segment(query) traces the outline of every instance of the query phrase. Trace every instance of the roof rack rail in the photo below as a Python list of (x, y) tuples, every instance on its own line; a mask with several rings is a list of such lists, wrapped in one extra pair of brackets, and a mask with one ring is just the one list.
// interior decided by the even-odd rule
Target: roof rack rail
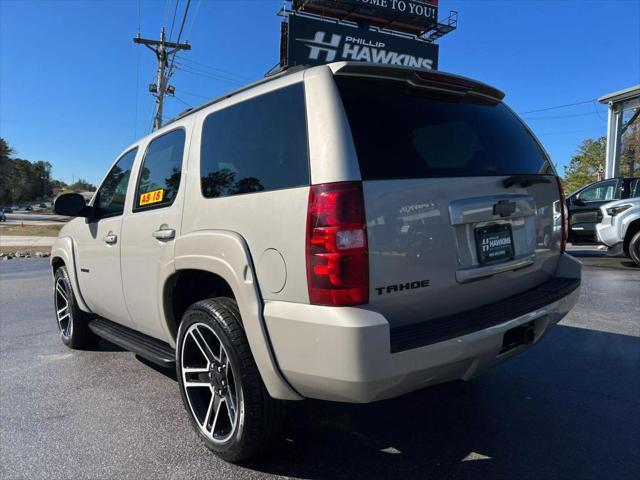
[(309, 67), (306, 65), (300, 65), (298, 66), (284, 67), (279, 71), (272, 74), (221, 96), (215, 98), (198, 106), (189, 108), (185, 110), (176, 116), (168, 120), (163, 126), (163, 127), (183, 118), (191, 114), (199, 111), (223, 100), (227, 99), (252, 88), (268, 82), (275, 79), (304, 70)]
[(264, 78), (269, 78), (275, 75), (281, 74), (282, 72), (292, 73), (309, 68), (311, 66), (306, 64), (302, 65), (298, 65), (292, 66), (277, 64), (265, 73)]

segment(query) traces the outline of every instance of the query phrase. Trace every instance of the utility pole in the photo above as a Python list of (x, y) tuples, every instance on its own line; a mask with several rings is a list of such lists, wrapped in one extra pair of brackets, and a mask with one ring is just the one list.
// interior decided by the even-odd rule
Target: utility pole
[(158, 129), (162, 126), (163, 110), (163, 103), (165, 94), (173, 95), (175, 88), (167, 83), (173, 71), (166, 72), (169, 56), (180, 50), (190, 50), (191, 46), (188, 42), (182, 43), (175, 43), (166, 41), (165, 28), (162, 27), (160, 40), (142, 39), (139, 33), (133, 40), (135, 44), (142, 44), (154, 52), (156, 56), (158, 64), (156, 84), (149, 85), (149, 91), (156, 96), (156, 113), (153, 126), (154, 130)]

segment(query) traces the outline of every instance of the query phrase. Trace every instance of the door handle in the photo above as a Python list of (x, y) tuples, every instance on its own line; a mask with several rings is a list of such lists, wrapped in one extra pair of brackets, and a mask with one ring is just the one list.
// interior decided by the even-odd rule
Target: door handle
[(115, 244), (117, 241), (117, 235), (110, 231), (107, 235), (103, 237), (103, 241), (108, 244)]
[(169, 228), (165, 225), (162, 225), (159, 229), (153, 232), (152, 235), (155, 238), (159, 240), (171, 240), (175, 238), (175, 229)]

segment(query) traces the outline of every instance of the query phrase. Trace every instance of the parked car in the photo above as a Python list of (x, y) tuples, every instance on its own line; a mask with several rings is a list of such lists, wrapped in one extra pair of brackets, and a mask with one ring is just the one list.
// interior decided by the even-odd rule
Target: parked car
[(560, 240), (562, 236), (562, 205), (559, 200), (550, 205), (541, 206), (540, 208), (542, 215), (538, 216), (536, 224), (537, 239), (537, 243), (545, 247), (551, 247), (551, 242)]
[(567, 197), (567, 204), (569, 211), (569, 242), (586, 244), (598, 242), (597, 237), (596, 226), (602, 219), (601, 206), (614, 200), (629, 198), (640, 195), (639, 177), (619, 177), (592, 183), (578, 190)]
[(14, 211), (15, 210), (11, 207), (3, 207), (4, 213), (13, 213)]
[(640, 267), (640, 197), (636, 197), (623, 200), (616, 201), (605, 204), (601, 208), (602, 221), (597, 226), (597, 230), (598, 240), (609, 248), (609, 254), (614, 255), (623, 254), (630, 258)]
[[(72, 349), (88, 345), (94, 333), (162, 365), (175, 365), (181, 396), (193, 427), (207, 447), (229, 461), (241, 460), (272, 444), (283, 422), (285, 402), (310, 398), (359, 404), (393, 397), (431, 385), (471, 377), (537, 343), (575, 304), (579, 294), (581, 264), (565, 253), (566, 213), (561, 185), (548, 156), (534, 136), (503, 102), (503, 92), (479, 82), (447, 74), (348, 62), (288, 71), (269, 77), (190, 111), (127, 148), (117, 159), (88, 206), (79, 194), (60, 195), (55, 203), (55, 213), (76, 217), (63, 228), (52, 250), (56, 316), (62, 341)], [(536, 245), (539, 225), (554, 225), (554, 202), (562, 215), (561, 229), (552, 228), (548, 246)]]
[(48, 205), (45, 203), (40, 203), (39, 206), (40, 209), (44, 209), (48, 208)]
[(5, 210), (2, 208), (0, 208), (0, 222), (6, 222), (7, 218), (6, 219)]

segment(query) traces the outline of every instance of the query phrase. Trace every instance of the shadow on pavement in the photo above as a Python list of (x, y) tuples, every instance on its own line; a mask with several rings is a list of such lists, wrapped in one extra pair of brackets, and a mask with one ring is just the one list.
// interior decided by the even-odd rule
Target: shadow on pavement
[(126, 350), (119, 346), (105, 339), (99, 337), (94, 341), (92, 341), (92, 345), (86, 347), (83, 349), (87, 351), (102, 352), (125, 352)]
[(139, 362), (161, 374), (170, 379), (177, 382), (177, 378), (176, 374), (175, 365), (169, 368), (160, 366), (148, 360), (147, 359), (136, 354), (135, 357)]
[(537, 346), (469, 383), (459, 382), (423, 390), (397, 399), (366, 405), (350, 405), (311, 401), (305, 404), (287, 441), (261, 461), (246, 466), (255, 470), (287, 476), (321, 479), (342, 478), (576, 478), (637, 478), (640, 466), (640, 338), (563, 326), (558, 326)]
[(613, 256), (606, 255), (604, 252), (592, 249), (584, 249), (574, 248), (567, 251), (567, 253), (578, 259), (585, 265), (595, 267), (621, 269), (638, 269), (637, 265), (627, 257), (623, 255)]

